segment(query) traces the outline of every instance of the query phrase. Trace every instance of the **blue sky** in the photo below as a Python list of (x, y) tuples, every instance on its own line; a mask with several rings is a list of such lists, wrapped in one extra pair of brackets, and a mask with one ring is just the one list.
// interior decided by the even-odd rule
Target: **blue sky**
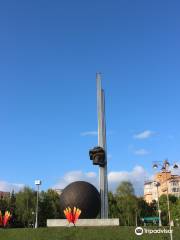
[(180, 114), (179, 110), (180, 96), (179, 92), (180, 86), (180, 28), (179, 1), (161, 0), (143, 1), (145, 0), (97, 1), (67, 0), (58, 1), (34, 0), (30, 1), (10, 0), (0, 2), (0, 141), (0, 150), (1, 168), (0, 185), (2, 189), (14, 183), (34, 186), (34, 180), (38, 178), (42, 179), (44, 189), (60, 184), (70, 175), (87, 176), (93, 177), (98, 174), (98, 168), (93, 166), (88, 156), (88, 150), (97, 144), (97, 136), (92, 134), (82, 134), (86, 132), (93, 132), (97, 130), (96, 102), (96, 90), (95, 73), (100, 70), (103, 74), (103, 85), (106, 95), (107, 140), (109, 157), (108, 170), (118, 183), (123, 174), (130, 176), (137, 166), (141, 168), (143, 173), (139, 180), (143, 182), (145, 177), (152, 174), (152, 161), (161, 160), (168, 157), (171, 162), (180, 161), (179, 145), (180, 139)]

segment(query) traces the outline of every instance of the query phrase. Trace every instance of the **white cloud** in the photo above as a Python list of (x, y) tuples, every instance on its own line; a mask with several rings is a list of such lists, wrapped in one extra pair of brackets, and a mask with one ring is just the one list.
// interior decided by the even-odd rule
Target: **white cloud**
[(134, 151), (134, 154), (137, 155), (142, 156), (150, 154), (150, 152), (145, 149), (141, 148), (143, 149), (138, 149)]
[(4, 181), (1, 180), (0, 183), (0, 191), (11, 192), (14, 190), (16, 192), (17, 192), (23, 188), (24, 186), (24, 184), (12, 183), (11, 183)]
[(86, 175), (88, 178), (96, 178), (97, 174), (94, 172), (87, 172)]
[(98, 185), (98, 178), (96, 173), (94, 172), (85, 172), (85, 173), (81, 171), (71, 171), (69, 172), (68, 172), (61, 178), (60, 179), (58, 182), (53, 188), (62, 189), (72, 182), (77, 181), (86, 181), (91, 183), (96, 186)]
[(84, 136), (97, 136), (98, 132), (96, 131), (86, 131), (84, 132), (83, 132), (79, 135)]
[(142, 132), (140, 132), (138, 133), (133, 136), (135, 139), (145, 139), (149, 138), (155, 134), (156, 133), (150, 130), (146, 130)]
[(129, 181), (133, 184), (135, 191), (137, 195), (143, 195), (144, 180), (148, 177), (146, 176), (148, 176), (146, 171), (145, 170), (142, 166), (135, 166), (132, 171), (113, 171), (108, 174), (109, 189), (113, 191), (115, 190), (120, 183), (120, 182), (125, 181)]
[[(136, 166), (132, 171), (112, 171), (108, 173), (108, 184), (109, 190), (114, 191), (117, 187), (122, 181), (130, 181), (133, 185), (135, 189), (136, 194), (141, 195), (143, 194), (143, 191), (144, 181), (147, 175), (147, 174), (144, 168), (140, 166)], [(81, 171), (72, 171), (67, 173), (58, 181), (58, 183), (52, 188), (62, 189), (72, 182), (81, 180), (86, 181), (91, 183), (98, 188), (98, 183), (99, 179), (98, 175), (94, 172), (90, 172), (84, 173)]]

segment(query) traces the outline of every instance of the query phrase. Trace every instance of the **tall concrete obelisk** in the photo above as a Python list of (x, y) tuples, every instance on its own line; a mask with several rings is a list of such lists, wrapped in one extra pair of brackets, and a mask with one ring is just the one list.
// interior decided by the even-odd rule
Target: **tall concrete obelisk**
[(106, 136), (106, 128), (105, 109), (105, 96), (104, 91), (102, 88), (101, 78), (101, 74), (99, 73), (96, 74), (97, 88), (97, 101), (98, 121), (98, 146), (102, 147), (105, 151), (105, 164), (102, 168), (102, 166), (99, 166), (99, 184), (101, 200), (101, 219), (108, 218), (108, 190), (107, 171), (107, 155)]

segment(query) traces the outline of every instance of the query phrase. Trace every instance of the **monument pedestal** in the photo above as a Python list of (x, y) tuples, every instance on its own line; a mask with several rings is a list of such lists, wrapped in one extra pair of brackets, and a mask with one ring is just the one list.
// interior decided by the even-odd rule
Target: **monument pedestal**
[[(89, 227), (106, 226), (119, 226), (119, 220), (118, 218), (115, 218), (111, 219), (79, 219), (76, 224), (76, 226), (83, 227)], [(47, 219), (47, 227), (68, 227), (73, 226), (73, 224), (69, 224), (67, 220), (65, 219)]]

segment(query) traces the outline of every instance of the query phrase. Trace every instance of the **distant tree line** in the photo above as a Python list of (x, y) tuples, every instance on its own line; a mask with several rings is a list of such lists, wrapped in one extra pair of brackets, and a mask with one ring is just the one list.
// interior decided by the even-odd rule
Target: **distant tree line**
[[(133, 186), (130, 182), (125, 181), (120, 184), (114, 193), (110, 192), (108, 193), (109, 209), (109, 218), (119, 218), (121, 226), (130, 226), (143, 225), (142, 218), (145, 217), (158, 217), (158, 213), (157, 204), (154, 200), (151, 204), (147, 204), (142, 197), (136, 197)], [(0, 199), (0, 209), (3, 213), (7, 210), (11, 212), (12, 216), (9, 227), (33, 227), (35, 223), (36, 195), (36, 191), (35, 191), (28, 187), (25, 187), (24, 189), (16, 193), (12, 192), (11, 196), (4, 198)], [(39, 226), (46, 226), (46, 219), (53, 219), (64, 218), (63, 214), (60, 209), (60, 205), (59, 196), (57, 192), (51, 189), (46, 191), (41, 191), (39, 197)], [(180, 199), (170, 195), (169, 197), (170, 201), (171, 216), (175, 224), (179, 226), (180, 220)], [(160, 197), (160, 208), (162, 212), (162, 221), (163, 225), (168, 225), (167, 202), (166, 196), (164, 195)]]
[[(158, 217), (158, 209), (157, 202), (153, 201), (150, 205), (145, 201), (144, 201), (143, 197), (136, 197), (132, 183), (125, 181), (120, 184), (117, 189), (115, 193), (109, 192), (109, 217), (115, 218), (119, 218), (120, 222), (120, 225), (126, 226), (130, 226), (143, 225), (144, 223), (141, 218), (148, 217)], [(169, 195), (170, 207), (171, 215), (171, 219), (174, 223), (174, 225), (180, 225), (180, 197), (179, 199), (173, 195)], [(161, 219), (164, 226), (168, 225), (169, 221), (168, 219), (167, 204), (167, 195), (162, 195), (159, 199), (161, 214)]]
[[(9, 210), (12, 215), (12, 217), (10, 223), (10, 227), (33, 227), (35, 223), (36, 200), (36, 191), (35, 191), (28, 187), (25, 187), (24, 189), (17, 193), (12, 192), (11, 196), (6, 198), (0, 199), (0, 209), (3, 213), (7, 210)], [(39, 213), (38, 222), (39, 226), (46, 226), (46, 219), (62, 218), (62, 214), (60, 210), (59, 200), (59, 196), (57, 192), (51, 189), (49, 189), (49, 190), (45, 192), (45, 191), (40, 192), (39, 197)]]

